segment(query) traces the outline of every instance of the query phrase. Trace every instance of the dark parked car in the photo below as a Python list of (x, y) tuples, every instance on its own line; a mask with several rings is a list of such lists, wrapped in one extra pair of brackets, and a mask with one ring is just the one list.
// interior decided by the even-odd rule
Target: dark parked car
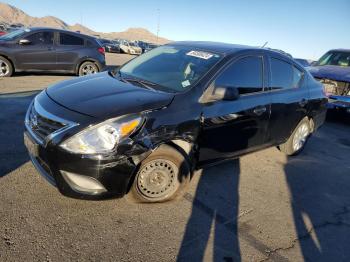
[(329, 98), (328, 109), (340, 110), (349, 113), (350, 113), (350, 49), (339, 49), (335, 50), (332, 50), (328, 52), (319, 59), (313, 66), (309, 68), (310, 73), (318, 80), (324, 84), (326, 92)]
[(148, 52), (149, 51), (159, 46), (154, 44), (153, 44), (142, 41), (137, 41), (137, 45), (142, 49), (142, 53)]
[(7, 32), (7, 26), (2, 24), (0, 24), (0, 36), (5, 35)]
[(127, 193), (129, 198), (145, 202), (159, 202), (175, 198), (189, 181), (191, 173), (196, 169), (268, 147), (276, 146), (288, 155), (296, 155), (303, 149), (309, 136), (324, 122), (327, 100), (323, 92), (323, 87), (305, 69), (288, 57), (277, 52), (260, 48), (208, 42), (177, 42), (157, 48), (127, 63), (114, 73), (106, 72), (59, 83), (41, 92), (30, 105), (25, 120), (25, 143), (33, 163), (40, 172), (65, 195), (83, 198), (99, 198), (109, 196), (122, 196)]
[(101, 44), (103, 48), (104, 48), (106, 52), (113, 53), (120, 53), (120, 49), (119, 44), (116, 43), (110, 40), (106, 39), (98, 39), (98, 40)]
[(81, 75), (85, 75), (100, 72), (105, 66), (105, 59), (104, 50), (98, 42), (92, 37), (68, 31), (46, 28), (32, 28), (28, 29), (18, 29), (0, 37), (0, 77), (9, 77), (16, 71), (58, 71), (74, 73)]
[(307, 59), (295, 58), (294, 60), (301, 64), (303, 67), (307, 67), (311, 66), (311, 64)]

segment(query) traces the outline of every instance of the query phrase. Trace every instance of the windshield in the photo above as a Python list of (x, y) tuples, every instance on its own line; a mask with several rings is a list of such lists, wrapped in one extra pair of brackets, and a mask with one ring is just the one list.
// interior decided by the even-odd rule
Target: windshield
[(10, 41), (14, 40), (20, 36), (28, 32), (30, 32), (30, 30), (28, 29), (18, 29), (0, 37), (0, 40)]
[(350, 52), (340, 51), (331, 51), (322, 56), (319, 60), (317, 64), (317, 65), (321, 66), (326, 65), (345, 66), (346, 67), (350, 66)]
[(119, 72), (121, 76), (127, 75), (129, 77), (137, 78), (143, 80), (148, 81), (165, 88), (169, 91), (174, 92), (181, 92), (189, 89), (192, 85), (209, 71), (219, 60), (221, 56), (217, 54), (208, 52), (195, 50), (189, 47), (183, 47), (163, 46), (152, 50), (132, 60), (121, 68)]

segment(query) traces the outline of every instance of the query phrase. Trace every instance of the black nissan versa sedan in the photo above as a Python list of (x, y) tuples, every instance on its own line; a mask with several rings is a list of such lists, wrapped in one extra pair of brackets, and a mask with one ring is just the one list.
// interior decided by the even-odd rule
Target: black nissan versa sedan
[(41, 174), (67, 196), (90, 199), (98, 199), (103, 197), (128, 195), (133, 200), (144, 202), (159, 202), (172, 199), (179, 195), (189, 181), (192, 172), (196, 169), (267, 147), (275, 146), (288, 155), (297, 155), (303, 148), (308, 138), (324, 121), (327, 101), (322, 86), (308, 72), (292, 59), (276, 51), (245, 46), (207, 42), (175, 42), (155, 49), (127, 63), (118, 70), (65, 81), (48, 88), (37, 95), (28, 110), (25, 121), (24, 140), (32, 161)]
[(14, 72), (25, 71), (53, 71), (74, 73), (80, 75), (85, 75), (99, 72), (105, 68), (105, 58), (104, 49), (95, 38), (85, 35), (69, 31), (49, 28), (20, 28), (0, 37), (0, 77), (10, 77)]

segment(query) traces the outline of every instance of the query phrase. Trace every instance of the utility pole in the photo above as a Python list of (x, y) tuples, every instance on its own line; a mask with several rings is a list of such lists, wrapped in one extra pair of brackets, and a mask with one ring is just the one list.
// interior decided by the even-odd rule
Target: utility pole
[(157, 45), (159, 41), (159, 37), (160, 25), (160, 10), (158, 7), (157, 12)]

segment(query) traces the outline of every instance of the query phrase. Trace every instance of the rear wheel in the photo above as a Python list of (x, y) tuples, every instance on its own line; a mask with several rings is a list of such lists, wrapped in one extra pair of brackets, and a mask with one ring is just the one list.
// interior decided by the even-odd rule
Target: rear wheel
[(280, 151), (281, 151), (290, 156), (296, 155), (300, 153), (304, 148), (311, 133), (311, 129), (310, 122), (307, 118), (304, 118), (298, 125), (295, 129), (292, 134), (286, 142), (278, 147)]
[(93, 62), (88, 61), (83, 63), (82, 63), (80, 67), (79, 68), (79, 76), (83, 76), (98, 73), (99, 71), (99, 69), (97, 65)]
[(133, 202), (163, 202), (168, 201), (182, 195), (181, 193), (183, 192), (190, 179), (190, 169), (188, 163), (183, 155), (178, 151), (172, 147), (167, 145), (162, 145), (142, 162), (131, 187), (130, 191), (127, 195), (127, 199)]
[(0, 56), (0, 77), (10, 77), (13, 73), (13, 67), (10, 61), (4, 57)]

